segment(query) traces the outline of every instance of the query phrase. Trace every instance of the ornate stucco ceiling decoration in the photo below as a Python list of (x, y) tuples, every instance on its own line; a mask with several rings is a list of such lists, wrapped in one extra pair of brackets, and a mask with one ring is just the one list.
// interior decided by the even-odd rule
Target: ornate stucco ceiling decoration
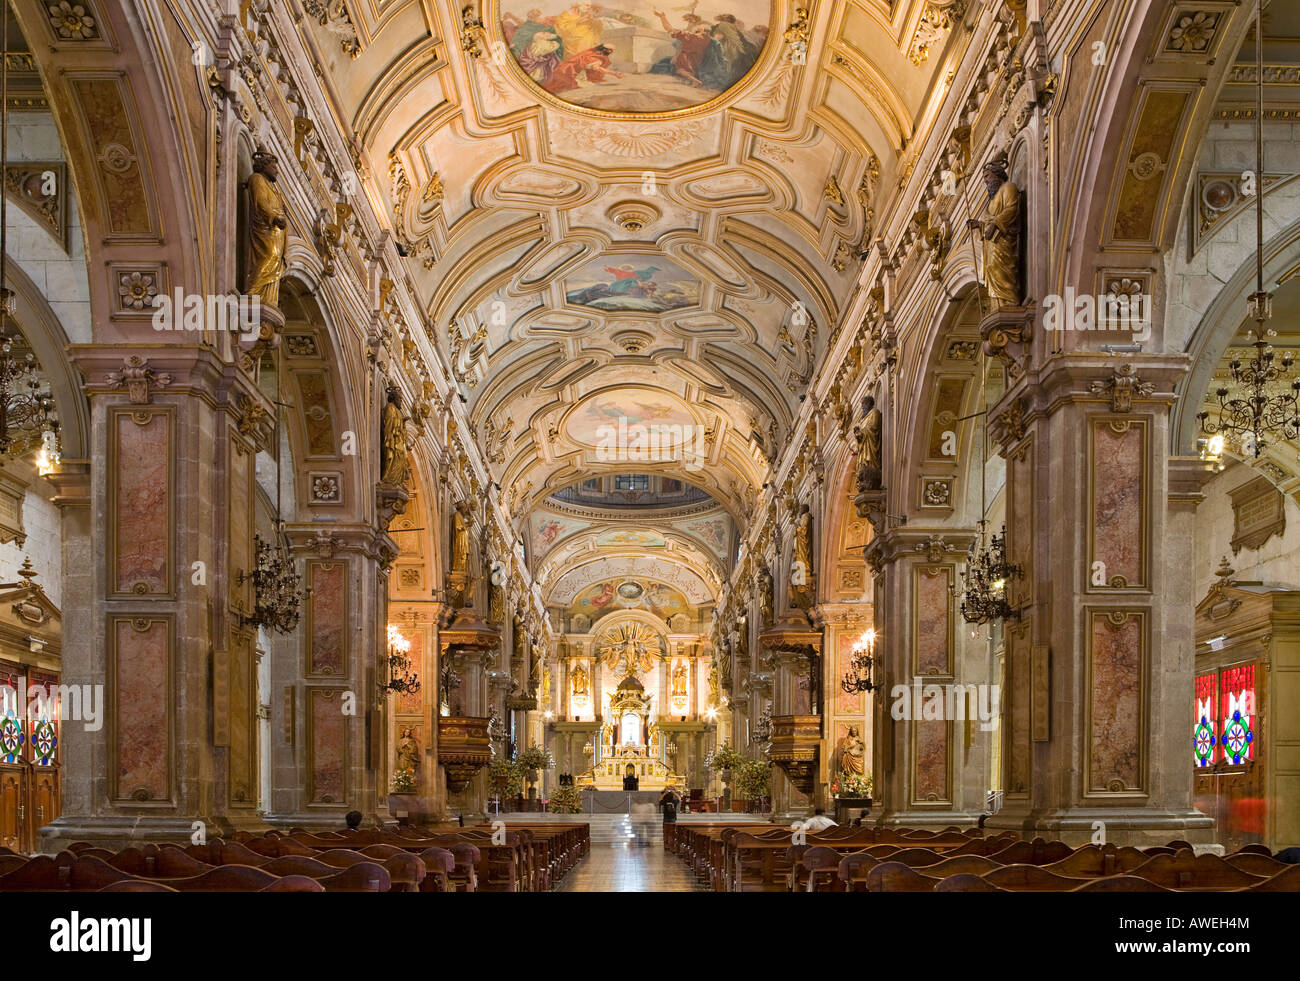
[[(636, 471), (635, 461), (602, 456), (592, 419), (626, 408), (656, 407), (661, 422), (693, 428), (699, 459), (656, 462), (655, 472), (697, 483), (742, 521), (790, 436), (799, 404), (855, 287), (858, 254), (869, 244), (943, 67), (963, 5), (929, 0), (770, 0), (659, 5), (643, 0), (616, 0), (599, 6), (544, 0), (391, 0), (347, 5), (358, 51), (340, 48), (340, 24), (304, 19), (341, 122), (356, 135), (358, 156), (368, 161), (366, 192), (390, 223), (428, 316), (425, 328), (448, 359), (493, 472), (518, 522), (551, 493), (598, 473)], [(931, 31), (920, 58), (916, 39), (923, 28)]]

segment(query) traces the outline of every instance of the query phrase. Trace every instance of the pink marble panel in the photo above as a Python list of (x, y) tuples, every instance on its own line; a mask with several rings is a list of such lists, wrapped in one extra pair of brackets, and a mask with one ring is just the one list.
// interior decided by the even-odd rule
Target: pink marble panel
[(308, 673), (339, 676), (346, 674), (347, 574), (347, 563), (343, 561), (311, 562), (311, 629), (309, 638)]
[(945, 675), (951, 673), (949, 643), (950, 637), (951, 597), (950, 586), (951, 582), (949, 566), (937, 569), (921, 568), (916, 573), (916, 599), (917, 609), (915, 670), (917, 674), (932, 674)]
[(116, 413), (113, 432), (115, 468), (113, 573), (115, 591), (122, 593), (155, 594), (170, 592), (169, 534), (172, 525), (171, 488), (170, 415), (155, 412), (146, 416), (133, 412)]
[(918, 720), (914, 722), (916, 752), (914, 786), (914, 799), (919, 802), (947, 801), (949, 797), (948, 781), (949, 765), (949, 722), (945, 720)]
[(309, 803), (336, 804), (344, 802), (346, 798), (345, 764), (346, 760), (346, 718), (343, 713), (342, 691), (338, 689), (309, 689), (311, 737), (309, 749), (310, 757), (309, 771), (311, 783)]
[(1118, 626), (1104, 613), (1093, 613), (1092, 630), (1089, 753), (1089, 789), (1113, 792), (1141, 788), (1143, 628), (1145, 619), (1139, 614), (1130, 614)]
[(409, 652), (413, 671), (420, 676), (421, 690), (413, 694), (401, 694), (397, 696), (395, 710), (397, 714), (408, 715), (422, 715), (425, 685), (427, 684), (427, 673), (424, 666), (424, 634), (422, 628), (413, 628), (408, 626), (402, 630), (403, 635), (411, 644)]
[(1128, 586), (1143, 585), (1143, 522), (1145, 461), (1144, 457), (1145, 427), (1138, 423), (1131, 423), (1121, 432), (1116, 432), (1109, 423), (1097, 421), (1094, 425), (1093, 470), (1093, 560), (1105, 563), (1105, 576), (1108, 583), (1116, 576), (1122, 576)]
[(170, 653), (170, 626), (168, 620), (120, 618), (113, 620), (111, 634), (114, 644), (113, 684), (114, 728), (116, 766), (115, 781), (117, 798), (140, 801), (159, 800), (170, 798), (169, 764), (171, 736), (169, 720), (170, 692), (169, 675)]
[(836, 675), (831, 679), (833, 690), (838, 691), (837, 714), (861, 716), (864, 711), (862, 694), (846, 694), (840, 685), (840, 680), (846, 676), (851, 670), (852, 647), (860, 633), (849, 632), (839, 634), (837, 646)]

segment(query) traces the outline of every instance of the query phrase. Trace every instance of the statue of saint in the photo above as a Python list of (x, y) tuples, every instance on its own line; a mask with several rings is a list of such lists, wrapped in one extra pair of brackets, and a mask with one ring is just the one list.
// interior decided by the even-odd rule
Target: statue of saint
[(719, 681), (719, 674), (716, 665), (711, 667), (708, 677), (709, 704), (714, 707), (718, 707), (721, 703)]
[(467, 519), (459, 507), (455, 512), (453, 517), (452, 540), (452, 572), (468, 573), (469, 568), (470, 537)]
[(882, 483), (882, 416), (873, 396), (868, 395), (863, 400), (862, 407), (864, 415), (860, 426), (854, 430), (858, 440), (858, 450), (857, 489), (860, 494), (880, 490)]
[(678, 661), (673, 669), (671, 677), (671, 693), (673, 697), (680, 697), (685, 698), (688, 693), (688, 670), (684, 661)]
[(396, 388), (390, 386), (382, 415), (381, 482), (396, 486), (405, 486), (409, 473), (409, 460), (405, 429), (405, 421), (400, 408), (399, 394)]
[(865, 776), (865, 743), (859, 734), (859, 728), (855, 725), (849, 725), (847, 734), (841, 738), (838, 748), (839, 768), (842, 773), (852, 776)]
[(287, 214), (282, 194), (276, 184), (279, 170), (277, 158), (272, 154), (260, 150), (253, 156), (254, 171), (246, 183), (249, 197), (248, 207), (249, 245), (245, 290), (246, 295), (260, 297), (260, 302), (277, 307), (281, 278), (285, 268), (285, 254), (287, 235)]
[(809, 609), (814, 575), (812, 531), (812, 520), (809, 505), (802, 504), (795, 525), (794, 552), (790, 575), (790, 596), (791, 606), (802, 609)]
[(505, 622), (506, 589), (504, 585), (489, 581), (489, 606), (487, 619), (489, 623), (499, 626)]
[(574, 696), (588, 696), (589, 692), (589, 677), (585, 668), (581, 664), (574, 669), (571, 675), (571, 694)]
[(759, 600), (761, 624), (764, 628), (771, 626), (774, 621), (774, 580), (769, 567), (765, 565), (759, 571)]
[(414, 738), (412, 727), (403, 727), (401, 737), (396, 752), (396, 764), (398, 770), (408, 770), (413, 773), (418, 771), (420, 763), (419, 758), (419, 748)]
[(992, 312), (1020, 304), (1022, 295), (1020, 268), (1021, 236), (1020, 228), (1022, 204), (1020, 189), (1009, 180), (1004, 160), (998, 158), (984, 165), (982, 173), (989, 197), (988, 211), (983, 221), (973, 218), (968, 219), (967, 225), (981, 235), (985, 286), (990, 299)]

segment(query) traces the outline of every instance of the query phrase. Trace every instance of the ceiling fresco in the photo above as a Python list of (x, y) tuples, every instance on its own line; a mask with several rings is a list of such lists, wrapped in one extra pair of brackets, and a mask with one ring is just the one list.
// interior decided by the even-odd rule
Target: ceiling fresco
[[(799, 404), (853, 297), (861, 256), (914, 160), (968, 34), (958, 13), (935, 20), (933, 0), (855, 0), (807, 5), (787, 0), (615, 0), (602, 4), (553, 0), (390, 0), (352, 5), (355, 45), (342, 47), (327, 25), (303, 18), (342, 127), (355, 133), (366, 193), (389, 222), (426, 320), (421, 326), (445, 356), (484, 454), (542, 578), (553, 585), (594, 556), (623, 562), (603, 518), (553, 510), (552, 494), (604, 474), (649, 472), (708, 491), (719, 511), (689, 527), (656, 517), (635, 527), (664, 537), (652, 573), (674, 568), (708, 584), (728, 565), (734, 531), (749, 521), (772, 464), (791, 439)], [(623, 420), (700, 429), (652, 461), (606, 452), (600, 429)]]
[(506, 0), (500, 4), (500, 30), (514, 62), (537, 88), (575, 106), (619, 113), (645, 112), (657, 113), (699, 106), (723, 94), (752, 70), (768, 40), (771, 10), (769, 0), (714, 0), (709, 17), (697, 13), (698, 1), (685, 5), (628, 0), (611, 4), (571, 3), (566, 0)]

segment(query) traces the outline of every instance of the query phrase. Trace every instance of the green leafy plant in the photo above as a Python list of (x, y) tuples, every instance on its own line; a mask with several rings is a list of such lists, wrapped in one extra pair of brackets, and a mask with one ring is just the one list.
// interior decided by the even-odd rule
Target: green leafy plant
[(734, 768), (737, 776), (737, 792), (741, 799), (754, 800), (770, 796), (770, 785), (771, 765), (766, 761), (741, 757)]
[(517, 753), (515, 762), (525, 770), (543, 770), (552, 768), (555, 764), (552, 755), (543, 748), (531, 745)]
[(415, 773), (410, 767), (398, 769), (394, 774), (392, 780), (392, 794), (408, 794), (416, 792)]
[(718, 773), (728, 770), (737, 770), (746, 758), (728, 743), (724, 743), (713, 749), (706, 757), (705, 764), (711, 772)]
[(560, 785), (553, 790), (547, 804), (548, 812), (575, 814), (580, 812), (581, 808), (580, 794), (576, 786), (566, 785)]
[(498, 795), (505, 797), (512, 797), (522, 792), (524, 781), (524, 769), (514, 761), (503, 759), (499, 759), (492, 762), (488, 767), (489, 784)]

